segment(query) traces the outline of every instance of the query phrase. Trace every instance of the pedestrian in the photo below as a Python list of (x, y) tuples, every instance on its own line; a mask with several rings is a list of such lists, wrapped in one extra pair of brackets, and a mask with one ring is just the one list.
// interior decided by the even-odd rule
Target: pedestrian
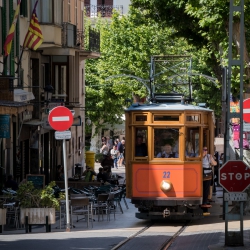
[(122, 140), (118, 145), (119, 156), (118, 161), (118, 167), (122, 167), (123, 162), (124, 158), (124, 154), (125, 140)]
[(64, 179), (64, 174), (62, 165), (57, 165), (57, 169), (56, 178), (57, 181), (63, 181)]
[(102, 155), (107, 155), (109, 153), (109, 149), (106, 142), (104, 141), (101, 150), (100, 148), (100, 153), (104, 154)]
[(119, 151), (118, 151), (116, 146), (114, 145), (113, 146), (113, 150), (112, 148), (110, 152), (111, 156), (112, 160), (113, 158), (114, 164), (113, 169), (115, 166), (118, 170), (118, 168), (117, 164)]
[(202, 161), (203, 173), (203, 199), (201, 207), (204, 208), (210, 208), (211, 206), (212, 205), (208, 204), (208, 196), (209, 194), (212, 177), (213, 175), (212, 176), (213, 169), (212, 171), (212, 166), (216, 165), (216, 162), (212, 156), (213, 155), (208, 154), (208, 149), (205, 145), (203, 148), (203, 157)]

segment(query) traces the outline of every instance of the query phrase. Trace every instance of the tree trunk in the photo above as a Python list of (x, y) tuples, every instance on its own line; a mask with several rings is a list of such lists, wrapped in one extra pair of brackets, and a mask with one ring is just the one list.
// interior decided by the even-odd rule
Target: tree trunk
[(101, 144), (101, 127), (98, 131), (98, 133), (96, 133), (96, 125), (94, 124), (92, 125), (92, 129), (91, 144), (90, 151), (94, 151), (92, 152), (98, 153), (100, 152)]

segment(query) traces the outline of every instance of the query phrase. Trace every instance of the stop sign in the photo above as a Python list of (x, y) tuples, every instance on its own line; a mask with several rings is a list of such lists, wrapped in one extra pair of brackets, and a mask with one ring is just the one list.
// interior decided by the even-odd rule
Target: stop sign
[(222, 187), (228, 192), (243, 192), (250, 184), (250, 170), (248, 166), (242, 161), (238, 160), (230, 160), (224, 164), (219, 170), (219, 182)]
[(63, 106), (58, 106), (56, 107), (50, 111), (48, 118), (49, 123), (52, 128), (58, 131), (64, 131), (71, 127), (71, 126), (73, 122), (73, 116), (70, 110), (67, 108)]
[(245, 99), (243, 102), (243, 120), (246, 122), (250, 123), (250, 99)]

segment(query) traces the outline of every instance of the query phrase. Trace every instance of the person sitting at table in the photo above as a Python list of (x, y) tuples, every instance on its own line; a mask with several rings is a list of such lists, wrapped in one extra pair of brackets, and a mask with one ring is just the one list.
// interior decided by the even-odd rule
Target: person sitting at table
[(166, 145), (161, 147), (161, 152), (158, 153), (156, 157), (157, 158), (177, 158), (179, 157), (177, 153), (176, 152), (172, 152), (172, 148), (170, 144), (166, 143), (168, 144), (164, 144)]
[(97, 175), (97, 181), (100, 182), (105, 183), (107, 181), (107, 177), (105, 173), (104, 175), (104, 170), (101, 166), (99, 169), (99, 173)]
[(87, 182), (91, 182), (94, 175), (95, 177), (97, 174), (95, 172), (90, 166), (86, 166), (86, 170), (84, 171), (82, 175), (85, 176), (85, 181)]
[(5, 188), (10, 188), (15, 191), (18, 189), (18, 185), (16, 181), (14, 181), (12, 175), (9, 175), (7, 180), (5, 184)]

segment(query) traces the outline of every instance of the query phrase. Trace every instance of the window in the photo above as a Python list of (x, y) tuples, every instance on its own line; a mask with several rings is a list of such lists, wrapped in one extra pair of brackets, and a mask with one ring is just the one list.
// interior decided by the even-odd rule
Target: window
[(70, 4), (70, 0), (68, 0), (68, 22), (71, 22), (71, 11)]
[(27, 0), (23, 0), (21, 1), (20, 10), (20, 15), (24, 17), (28, 17), (27, 4)]
[(198, 115), (187, 115), (186, 117), (186, 121), (189, 122), (194, 122), (199, 123), (200, 121), (200, 116)]
[(154, 156), (157, 158), (179, 158), (179, 135), (180, 133), (178, 128), (171, 128), (163, 129), (159, 128), (161, 129), (154, 129)]
[[(36, 12), (40, 23), (56, 23), (60, 25), (61, 25), (62, 21), (62, 0), (41, 0), (43, 1), (39, 1), (36, 8)], [(32, 4), (30, 10), (32, 14), (36, 0), (31, 0)]]
[(147, 141), (148, 136), (147, 129), (145, 128), (136, 128), (135, 135), (136, 135), (135, 142), (135, 157), (144, 157), (148, 156)]
[(75, 0), (75, 25), (77, 25), (77, 4), (78, 0)]
[(154, 121), (179, 121), (179, 115), (154, 115)]
[(147, 121), (147, 115), (136, 115), (136, 121)]
[(200, 139), (199, 132), (199, 128), (197, 127), (195, 128), (187, 128), (186, 138), (185, 149), (185, 157), (187, 158), (198, 157), (200, 154), (199, 143)]

